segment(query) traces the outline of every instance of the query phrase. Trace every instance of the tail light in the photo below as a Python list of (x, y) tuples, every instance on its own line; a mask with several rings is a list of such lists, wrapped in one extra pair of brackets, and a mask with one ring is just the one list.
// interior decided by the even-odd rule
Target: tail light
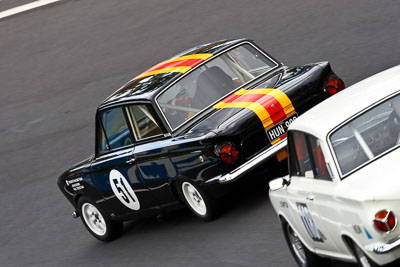
[(340, 78), (334, 77), (335, 78), (330, 78), (327, 83), (327, 90), (330, 95), (333, 95), (339, 92), (340, 91), (342, 91), (345, 87), (344, 83)]
[(386, 233), (388, 233), (394, 230), (397, 225), (397, 218), (392, 211), (386, 210), (380, 210), (375, 214), (374, 223), (375, 227), (380, 231)]
[(219, 155), (219, 156), (224, 163), (231, 164), (235, 162), (238, 158), (238, 152), (236, 148), (231, 144), (223, 144), (225, 145), (219, 146), (216, 150), (216, 154)]

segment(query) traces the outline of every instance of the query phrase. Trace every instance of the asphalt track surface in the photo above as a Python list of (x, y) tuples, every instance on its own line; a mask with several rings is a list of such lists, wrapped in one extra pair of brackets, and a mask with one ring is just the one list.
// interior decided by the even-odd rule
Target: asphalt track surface
[[(66, 0), (56, 4), (0, 20), (0, 212), (1, 216), (0, 237), (0, 266), (254, 266), (296, 266), (283, 239), (279, 223), (267, 197), (267, 182), (263, 181), (253, 185), (252, 177), (247, 177), (248, 185), (228, 200), (222, 216), (211, 223), (200, 223), (185, 209), (172, 213), (161, 222), (151, 219), (128, 223), (124, 235), (110, 244), (99, 242), (89, 235), (80, 221), (71, 219), (72, 208), (56, 186), (56, 178), (67, 167), (93, 153), (94, 149), (94, 113), (99, 103), (128, 80), (157, 63), (188, 48), (211, 41), (234, 37), (247, 37), (255, 40), (258, 44), (284, 63), (292, 65), (329, 60), (335, 71), (349, 85), (378, 72), (400, 63), (400, 2), (396, 0), (375, 1), (369, 0), (335, 1), (321, 0), (299, 1), (280, 0), (232, 1), (171, 1), (167, 0), (143, 1)], [(356, 266), (335, 261), (334, 266)]]

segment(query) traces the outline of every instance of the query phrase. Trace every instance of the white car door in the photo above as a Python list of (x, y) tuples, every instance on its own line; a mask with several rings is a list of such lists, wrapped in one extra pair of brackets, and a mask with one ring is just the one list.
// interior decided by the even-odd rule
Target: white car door
[(335, 186), (335, 184), (330, 177), (318, 139), (311, 135), (296, 131), (291, 131), (289, 137), (289, 155), (290, 175), (291, 177), (290, 184), (287, 188), (287, 193), (291, 211), (297, 231), (310, 246), (315, 250), (336, 252), (337, 248), (334, 241), (325, 227), (330, 219), (327, 215), (332, 211), (332, 202), (333, 198), (330, 194)]

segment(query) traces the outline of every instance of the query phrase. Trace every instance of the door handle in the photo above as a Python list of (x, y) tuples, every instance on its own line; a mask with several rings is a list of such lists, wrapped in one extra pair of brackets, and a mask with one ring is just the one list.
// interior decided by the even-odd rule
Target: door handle
[(135, 158), (130, 158), (132, 159), (127, 160), (126, 163), (127, 164), (133, 164), (135, 162)]
[(311, 194), (308, 194), (306, 198), (307, 200), (312, 201), (314, 200), (315, 196)]

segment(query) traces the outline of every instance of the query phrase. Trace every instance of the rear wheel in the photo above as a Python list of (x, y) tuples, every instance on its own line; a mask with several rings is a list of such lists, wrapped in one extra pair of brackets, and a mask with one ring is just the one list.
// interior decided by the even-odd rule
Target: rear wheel
[(85, 226), (90, 233), (96, 238), (102, 241), (110, 241), (122, 234), (123, 228), (123, 222), (117, 222), (112, 220), (103, 212), (91, 201), (85, 197), (81, 197), (78, 202), (79, 209), (82, 221)]
[(180, 184), (181, 193), (186, 204), (195, 216), (204, 221), (209, 221), (213, 219), (215, 214), (214, 202), (211, 197), (206, 194), (198, 185), (193, 182), (189, 180), (183, 180)]
[(353, 253), (356, 258), (358, 265), (362, 267), (377, 267), (378, 265), (373, 262), (363, 251), (356, 243), (351, 240), (349, 242), (351, 246)]
[(282, 227), (285, 238), (286, 241), (292, 254), (295, 259), (296, 263), (301, 267), (312, 267), (325, 266), (329, 266), (330, 262), (328, 259), (322, 258), (307, 249), (302, 242), (296, 233), (286, 221), (286, 220), (282, 219)]

